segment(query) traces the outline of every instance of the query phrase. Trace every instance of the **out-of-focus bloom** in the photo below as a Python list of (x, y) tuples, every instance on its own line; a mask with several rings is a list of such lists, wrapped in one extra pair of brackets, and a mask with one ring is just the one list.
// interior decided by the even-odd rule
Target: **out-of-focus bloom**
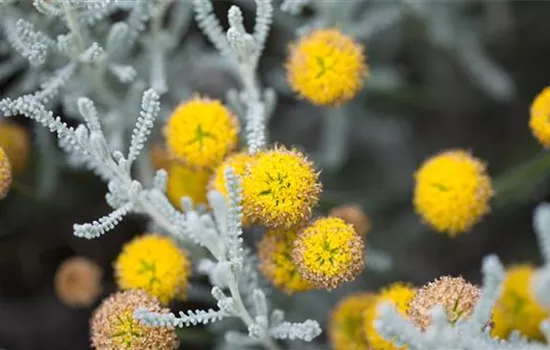
[(505, 279), (502, 287), (501, 294), (493, 310), (493, 322), (492, 335), (504, 339), (508, 338), (512, 331), (516, 330), (529, 339), (543, 341), (544, 337), (540, 329), (540, 323), (545, 319), (550, 317), (550, 313), (538, 304), (530, 288), (531, 280), (536, 270), (532, 265), (524, 264), (513, 266), (507, 269)]
[(425, 161), (415, 175), (416, 185), (414, 193), (414, 205), (417, 212), (428, 224), (438, 231), (444, 232), (453, 237), (470, 230), (485, 215), (490, 211), (490, 200), (493, 195), (491, 180), (486, 171), (486, 165), (466, 151), (457, 149), (445, 151)]
[(424, 330), (431, 324), (432, 320), (430, 312), (431, 308), (437, 305), (442, 305), (445, 309), (448, 319), (452, 324), (463, 318), (469, 317), (473, 311), (481, 294), (481, 290), (460, 277), (454, 277), (444, 276), (431, 282), (419, 289), (409, 305), (407, 312), (409, 319), (420, 328)]
[(206, 168), (189, 168), (178, 163), (173, 163), (168, 170), (167, 195), (173, 205), (179, 208), (181, 197), (186, 196), (190, 197), (195, 204), (206, 204), (207, 202), (206, 198), (208, 182), (211, 176), (210, 170)]
[(283, 147), (260, 152), (242, 180), (243, 196), (243, 214), (255, 222), (270, 227), (282, 227), (289, 228), (307, 220), (311, 215), (313, 207), (317, 204), (321, 190), (321, 185), (318, 179), (318, 175), (313, 166), (302, 153), (295, 150), (287, 150)]
[(382, 349), (386, 350), (405, 349), (407, 347), (396, 347), (392, 342), (387, 340), (376, 330), (374, 322), (378, 319), (378, 307), (383, 303), (388, 302), (392, 303), (401, 314), (406, 318), (407, 309), (409, 304), (415, 295), (416, 289), (406, 284), (397, 282), (384, 289), (378, 294), (374, 303), (374, 306), (366, 309), (363, 314), (364, 320), (364, 330), (368, 343), (372, 349)]
[(296, 266), (292, 260), (291, 256), (293, 244), (297, 236), (296, 230), (292, 229), (272, 229), (265, 233), (258, 245), (259, 269), (265, 278), (278, 288), (289, 294), (296, 292), (307, 291), (313, 288), (310, 283), (303, 279), (299, 273)]
[(0, 147), (0, 200), (6, 197), (10, 189), (12, 181), (12, 172), (10, 162), (7, 156), (2, 147)]
[(100, 350), (119, 350), (123, 349), (134, 350), (170, 350), (178, 348), (179, 343), (174, 327), (148, 327), (143, 325), (138, 321), (134, 320), (133, 315), (134, 311), (138, 308), (145, 308), (151, 312), (168, 313), (169, 309), (162, 309), (157, 299), (140, 290), (128, 290), (130, 291), (119, 292), (112, 295), (103, 301), (93, 314), (91, 320), (91, 341), (94, 348)]
[(191, 270), (190, 263), (185, 253), (168, 237), (153, 233), (135, 238), (124, 246), (114, 265), (117, 284), (122, 290), (133, 289), (141, 289), (158, 298), (162, 304), (166, 304), (176, 297), (180, 297), (185, 295)]
[(101, 281), (103, 270), (94, 262), (84, 257), (72, 257), (61, 263), (58, 268), (54, 279), (54, 283), (56, 294), (59, 300), (65, 304), (72, 307), (87, 307), (96, 301), (102, 290)]
[(287, 78), (293, 90), (316, 105), (338, 105), (346, 102), (353, 98), (363, 85), (363, 81), (367, 73), (367, 66), (363, 46), (337, 29), (317, 29), (302, 38), (290, 47), (290, 56), (286, 64)]
[(4, 122), (0, 122), (0, 147), (3, 148), (10, 162), (13, 174), (15, 176), (22, 173), (26, 168), (29, 161), (31, 150), (31, 139), (28, 130), (21, 125), (11, 122)]
[(177, 107), (166, 124), (164, 131), (169, 152), (187, 165), (193, 167), (216, 167), (237, 144), (239, 128), (237, 119), (220, 101), (206, 98), (195, 97)]
[(329, 335), (332, 346), (334, 350), (370, 350), (363, 329), (364, 323), (363, 316), (366, 310), (373, 307), (376, 299), (375, 295), (370, 293), (356, 293), (348, 296), (341, 300), (333, 309), (330, 316)]
[(329, 217), (337, 217), (342, 219), (353, 226), (357, 233), (363, 237), (365, 237), (366, 233), (370, 230), (371, 226), (370, 220), (360, 206), (356, 204), (345, 204), (333, 208), (329, 213)]
[(165, 169), (167, 172), (173, 161), (169, 153), (165, 147), (163, 143), (156, 143), (151, 146), (150, 153), (150, 158), (152, 167), (154, 170)]
[(532, 103), (530, 109), (530, 115), (529, 126), (533, 134), (540, 143), (546, 148), (550, 147), (550, 121), (548, 117), (550, 114), (550, 87), (546, 87), (538, 94)]
[(364, 244), (362, 239), (349, 224), (345, 223), (342, 219), (328, 217), (318, 219), (300, 232), (294, 243), (292, 255), (300, 273), (304, 278), (318, 288), (331, 289), (338, 287), (341, 283), (352, 281), (364, 270)]
[(225, 181), (225, 171), (227, 167), (231, 167), (236, 175), (242, 180), (247, 171), (252, 164), (255, 158), (255, 156), (245, 151), (240, 151), (242, 152), (235, 153), (229, 156), (217, 167), (215, 171), (210, 185), (211, 189), (215, 190), (227, 195), (227, 191)]

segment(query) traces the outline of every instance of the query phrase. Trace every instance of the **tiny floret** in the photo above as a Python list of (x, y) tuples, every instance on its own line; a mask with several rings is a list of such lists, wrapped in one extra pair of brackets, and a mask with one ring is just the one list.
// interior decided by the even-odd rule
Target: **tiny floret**
[(126, 244), (115, 262), (115, 274), (118, 286), (123, 290), (132, 289), (141, 289), (158, 298), (163, 305), (175, 298), (185, 296), (191, 268), (190, 263), (185, 253), (168, 237), (153, 233), (138, 237)]
[(388, 302), (393, 304), (401, 315), (406, 318), (407, 309), (409, 304), (415, 295), (416, 289), (409, 285), (397, 282), (382, 290), (377, 296), (373, 307), (368, 308), (365, 310), (363, 315), (364, 325), (363, 329), (367, 340), (372, 350), (373, 349), (382, 349), (387, 350), (406, 349), (406, 347), (399, 347), (394, 345), (391, 341), (387, 340), (380, 334), (378, 332), (375, 326), (375, 322), (379, 317), (378, 309), (381, 304)]
[(363, 86), (363, 81), (367, 73), (367, 66), (363, 46), (337, 29), (317, 29), (301, 38), (290, 47), (290, 56), (286, 64), (287, 78), (292, 89), (306, 99), (317, 105), (339, 105), (352, 99)]
[(174, 327), (148, 327), (135, 320), (133, 316), (135, 309), (144, 308), (151, 312), (169, 313), (169, 309), (162, 309), (157, 299), (140, 290), (130, 290), (116, 293), (105, 299), (102, 303), (94, 312), (91, 319), (91, 339), (92, 347), (99, 350), (170, 350), (178, 348), (179, 342)]
[(346, 222), (352, 225), (356, 231), (360, 236), (364, 237), (371, 228), (371, 224), (369, 219), (365, 213), (359, 205), (355, 204), (345, 204), (335, 207), (330, 211), (328, 216), (341, 218)]
[(499, 338), (504, 339), (508, 338), (513, 330), (517, 330), (524, 336), (530, 339), (542, 341), (544, 337), (540, 329), (540, 325), (542, 321), (550, 317), (550, 312), (542, 307), (536, 300), (530, 288), (532, 279), (536, 270), (533, 265), (523, 264), (512, 266), (507, 269), (500, 296), (495, 305), (493, 311), (493, 322), (492, 335)]
[(94, 262), (84, 257), (72, 257), (62, 262), (58, 268), (54, 280), (55, 291), (59, 300), (66, 305), (73, 307), (87, 307), (96, 301), (102, 291), (101, 280), (103, 272), (101, 268)]
[(352, 226), (337, 218), (326, 217), (318, 219), (301, 231), (294, 243), (292, 255), (294, 261), (303, 277), (318, 288), (333, 289), (346, 282), (354, 280), (364, 269), (364, 244), (362, 239), (355, 231)]
[(10, 162), (12, 170), (14, 176), (21, 174), (26, 169), (29, 162), (31, 150), (31, 139), (28, 130), (24, 127), (18, 124), (11, 122), (0, 122), (0, 145), (4, 150)]
[(550, 121), (548, 116), (550, 115), (550, 87), (546, 87), (538, 94), (532, 103), (530, 109), (530, 115), (529, 126), (536, 139), (546, 148), (550, 147)]
[(471, 315), (481, 294), (480, 288), (471, 284), (460, 277), (454, 277), (444, 276), (431, 282), (419, 289), (410, 303), (407, 312), (409, 319), (422, 330), (426, 330), (430, 325), (432, 321), (432, 317), (430, 311), (434, 306), (439, 305), (444, 306), (449, 322), (453, 324), (460, 320), (467, 318)]
[(276, 287), (288, 294), (310, 290), (314, 287), (300, 275), (293, 261), (291, 256), (293, 244), (297, 236), (297, 231), (294, 229), (273, 229), (268, 231), (262, 238), (258, 245), (259, 269), (263, 276), (268, 280)]
[(166, 138), (168, 149), (177, 159), (189, 166), (196, 167), (216, 167), (237, 144), (239, 128), (237, 119), (220, 101), (206, 98), (194, 97), (194, 98), (178, 106), (169, 119), (165, 127), (164, 132)]
[(269, 227), (280, 227), (289, 228), (305, 221), (310, 218), (313, 207), (317, 204), (321, 190), (321, 185), (318, 179), (318, 175), (313, 166), (302, 153), (295, 150), (288, 150), (283, 147), (260, 152), (242, 180), (243, 196), (243, 214), (254, 222)]
[(414, 205), (417, 212), (425, 222), (438, 231), (443, 232), (453, 237), (470, 230), (490, 211), (490, 200), (493, 195), (491, 180), (486, 170), (486, 165), (466, 151), (457, 149), (445, 151), (425, 161), (415, 174), (416, 186), (414, 192)]
[(330, 316), (329, 330), (329, 337), (334, 350), (370, 350), (363, 331), (363, 327), (364, 323), (363, 316), (366, 310), (373, 307), (376, 299), (374, 294), (370, 293), (357, 293), (348, 296), (341, 300), (333, 309)]
[(167, 195), (173, 205), (179, 208), (180, 204), (181, 198), (185, 196), (190, 197), (196, 205), (206, 204), (207, 187), (211, 174), (210, 170), (206, 168), (192, 168), (176, 163), (172, 163), (168, 169)]
[(7, 156), (2, 147), (0, 147), (0, 200), (6, 197), (10, 189), (12, 181), (12, 174), (11, 165), (9, 160)]

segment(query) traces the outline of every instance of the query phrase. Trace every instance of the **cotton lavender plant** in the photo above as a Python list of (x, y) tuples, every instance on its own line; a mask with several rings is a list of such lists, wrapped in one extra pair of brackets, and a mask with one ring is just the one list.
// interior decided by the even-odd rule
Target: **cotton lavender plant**
[[(0, 101), (0, 109), (5, 117), (23, 115), (50, 129), (57, 134), (60, 146), (69, 156), (90, 168), (108, 184), (107, 203), (113, 208), (113, 212), (90, 223), (74, 225), (74, 235), (90, 239), (106, 234), (130, 213), (146, 214), (175, 239), (181, 241), (191, 241), (207, 250), (212, 256), (207, 272), (213, 285), (212, 295), (218, 302), (218, 310), (194, 310), (179, 313), (179, 317), (171, 314), (155, 314), (143, 309), (137, 309), (134, 317), (151, 326), (185, 326), (210, 323), (228, 317), (241, 318), (248, 330), (248, 336), (234, 332), (227, 335), (228, 341), (264, 344), (269, 349), (279, 348), (274, 339), (301, 339), (310, 341), (321, 333), (319, 324), (311, 319), (301, 323), (286, 322), (282, 310), (270, 310), (265, 294), (251, 278), (242, 276), (244, 272), (256, 271), (249, 252), (244, 249), (242, 243), (240, 183), (231, 168), (226, 170), (227, 199), (219, 192), (209, 192), (208, 197), (212, 213), (197, 212), (188, 198), (182, 199), (182, 210), (175, 209), (165, 195), (167, 173), (159, 169), (154, 178), (152, 187), (147, 188), (132, 176), (131, 170), (139, 156), (161, 110), (159, 93), (165, 93), (167, 89), (162, 68), (162, 47), (151, 48), (151, 89), (144, 92), (141, 101), (141, 111), (131, 133), (127, 154), (122, 152), (124, 130), (104, 132), (108, 120), (129, 120), (132, 108), (113, 108), (118, 103), (116, 93), (110, 91), (105, 82), (107, 71), (119, 79), (121, 84), (132, 82), (137, 74), (132, 66), (116, 63), (121, 51), (129, 50), (144, 27), (144, 22), (152, 16), (154, 36), (155, 32), (155, 18), (161, 17), (169, 2), (140, 2), (134, 3), (115, 1), (80, 3), (76, 1), (52, 2), (37, 0), (33, 4), (42, 14), (63, 19), (70, 32), (51, 39), (24, 20), (13, 20), (19, 12), (3, 3), (11, 21), (4, 29), (11, 45), (36, 68), (45, 65), (49, 54), (65, 55), (66, 65), (56, 70), (53, 77), (34, 93)], [(250, 34), (245, 31), (241, 11), (233, 6), (228, 13), (230, 27), (226, 34), (214, 15), (211, 1), (197, 0), (194, 4), (196, 18), (200, 27), (211, 40), (224, 58), (230, 60), (242, 78), (243, 92), (233, 92), (233, 101), (240, 109), (246, 122), (247, 144), (250, 152), (256, 152), (265, 146), (265, 116), (274, 107), (273, 91), (260, 89), (255, 71), (271, 24), (272, 5), (270, 0), (258, 0), (254, 33)], [(96, 89), (76, 92), (83, 95), (87, 93), (101, 101), (100, 108), (89, 97), (79, 97), (74, 101), (83, 123), (73, 128), (54, 115), (46, 106), (62, 89), (71, 87), (71, 78), (79, 72), (92, 81), (81, 86), (88, 90), (90, 85)], [(92, 38), (93, 26), (119, 8), (131, 10), (127, 21), (116, 23), (109, 29), (104, 48)], [(117, 110), (129, 116), (113, 115)], [(96, 77), (97, 69), (104, 74)], [(158, 39), (150, 38), (150, 45)], [(111, 115), (102, 115), (106, 109)], [(137, 91), (130, 89), (130, 96)]]
[[(504, 270), (497, 256), (490, 255), (485, 258), (482, 265), (483, 279), (483, 290), (471, 316), (461, 319), (454, 323), (449, 320), (444, 307), (439, 305), (432, 308), (430, 312), (432, 319), (431, 325), (423, 332), (405, 318), (390, 304), (382, 304), (379, 308), (379, 319), (374, 323), (379, 332), (397, 345), (406, 345), (411, 350), (430, 349), (483, 349), (492, 350), (503, 349), (540, 350), (547, 349), (549, 345), (527, 340), (516, 333), (507, 340), (502, 340), (491, 336), (490, 327), (493, 307), (499, 298), (504, 277)], [(532, 279), (530, 287), (538, 302), (545, 307), (549, 307), (550, 284), (548, 263), (550, 259), (550, 205), (544, 202), (535, 209), (533, 217), (533, 225), (539, 241), (540, 250), (544, 260), (544, 265), (540, 267), (537, 275)], [(550, 318), (540, 323), (540, 328), (547, 341), (550, 340)]]

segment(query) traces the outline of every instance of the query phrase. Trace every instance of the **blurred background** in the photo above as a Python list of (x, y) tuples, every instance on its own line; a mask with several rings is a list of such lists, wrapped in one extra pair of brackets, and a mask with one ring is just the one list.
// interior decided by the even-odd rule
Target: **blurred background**
[[(538, 1), (393, 1), (312, 1), (296, 8), (297, 15), (278, 10), (260, 66), (261, 84), (275, 88), (279, 102), (269, 122), (270, 141), (295, 146), (308, 152), (321, 171), (324, 192), (317, 213), (324, 214), (337, 205), (353, 203), (362, 206), (373, 226), (367, 237), (367, 269), (357, 280), (334, 291), (306, 293), (289, 297), (272, 290), (272, 297), (278, 307), (288, 310), (291, 319), (313, 318), (325, 325), (330, 306), (350, 292), (376, 289), (398, 279), (420, 285), (443, 274), (458, 275), (479, 283), (481, 257), (494, 252), (507, 264), (529, 261), (537, 264), (539, 257), (531, 222), (532, 208), (549, 197), (550, 157), (534, 139), (528, 127), (529, 107), (534, 97), (549, 83), (550, 31), (550, 2)], [(73, 237), (72, 224), (87, 222), (110, 212), (104, 199), (105, 185), (90, 172), (63, 166), (62, 155), (57, 149), (46, 155), (39, 146), (54, 140), (16, 116), (15, 122), (27, 128), (33, 140), (30, 165), (16, 178), (10, 195), (0, 203), (0, 348), (11, 350), (58, 349), (76, 350), (89, 348), (88, 319), (100, 301), (86, 308), (71, 308), (58, 300), (53, 282), (60, 263), (73, 256), (86, 256), (103, 269), (103, 297), (115, 290), (111, 266), (125, 241), (147, 229), (146, 219), (132, 216), (107, 235), (91, 241)], [(491, 214), (470, 232), (453, 240), (424, 227), (412, 206), (413, 173), (424, 159), (446, 149), (461, 147), (487, 162), (496, 192)], [(289, 43), (309, 29), (328, 25), (338, 26), (365, 44), (370, 72), (364, 90), (350, 103), (337, 109), (319, 108), (297, 98), (290, 90), (285, 79), (284, 63)], [(172, 79), (183, 79), (186, 86), (180, 97), (195, 91), (224, 99), (226, 91), (238, 82), (192, 21), (183, 33), (170, 63), (177, 74)], [(215, 346), (206, 328), (181, 329), (182, 349), (211, 349)], [(0, 80), (0, 97), (17, 96), (26, 90), (21, 82), (30, 67), (23, 65)], [(216, 10), (225, 26), (225, 14), (232, 3), (242, 7), (248, 29), (253, 26), (254, 1), (215, 1)], [(209, 306), (215, 303), (207, 298), (192, 299), (172, 306), (174, 310)], [(209, 288), (206, 280), (195, 275), (191, 281), (199, 289)], [(329, 349), (324, 334), (311, 349)], [(248, 233), (247, 243), (254, 248), (256, 234)], [(52, 106), (57, 114), (65, 116), (62, 106)], [(50, 190), (47, 197), (38, 190), (46, 186)], [(0, 56), (5, 63), (13, 53)], [(173, 101), (167, 101), (166, 109), (174, 107)]]

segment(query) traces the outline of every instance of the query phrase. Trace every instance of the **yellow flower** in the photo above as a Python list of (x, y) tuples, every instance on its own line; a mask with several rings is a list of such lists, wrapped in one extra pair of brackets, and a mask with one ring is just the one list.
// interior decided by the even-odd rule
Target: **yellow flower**
[(362, 87), (364, 78), (367, 74), (367, 67), (363, 47), (348, 36), (336, 29), (317, 29), (302, 38), (290, 47), (290, 56), (286, 64), (287, 78), (293, 90), (316, 105), (339, 105), (352, 99)]
[(211, 189), (215, 190), (227, 195), (227, 191), (225, 181), (225, 171), (227, 167), (231, 167), (234, 171), (237, 176), (242, 180), (248, 169), (254, 161), (255, 157), (254, 155), (250, 154), (246, 151), (235, 153), (227, 157), (216, 169), (212, 178), (210, 185)]
[(285, 293), (290, 294), (297, 292), (307, 291), (313, 288), (310, 283), (303, 279), (299, 273), (293, 261), (291, 255), (293, 243), (297, 236), (296, 230), (292, 229), (288, 230), (284, 229), (274, 229), (266, 232), (262, 238), (258, 245), (259, 269), (265, 278), (273, 283), (277, 288), (282, 289)]
[(7, 156), (2, 147), (0, 147), (0, 200), (6, 197), (8, 193), (11, 186), (12, 178), (12, 174), (11, 165), (9, 160)]
[(312, 164), (307, 160), (303, 154), (295, 150), (287, 150), (283, 148), (277, 148), (259, 153), (256, 159), (242, 180), (243, 196), (243, 214), (255, 222), (270, 227), (282, 227), (289, 228), (306, 220), (311, 216), (312, 208), (317, 204), (321, 190), (321, 186), (318, 180), (318, 176)]
[(206, 98), (195, 97), (176, 108), (166, 125), (164, 131), (169, 151), (187, 165), (195, 167), (213, 167), (219, 164), (232, 149), (237, 145), (239, 129), (237, 119), (220, 101)]
[(530, 115), (529, 126), (533, 134), (542, 145), (547, 148), (550, 147), (550, 122), (549, 118), (550, 112), (550, 87), (546, 87), (536, 97), (530, 107)]
[(148, 234), (135, 238), (126, 244), (115, 262), (115, 274), (118, 286), (123, 290), (132, 289), (141, 289), (158, 298), (162, 304), (166, 304), (174, 298), (185, 294), (191, 269), (190, 263), (184, 252), (169, 238), (158, 234)]
[(352, 225), (356, 231), (360, 236), (365, 237), (366, 233), (370, 230), (371, 226), (370, 220), (360, 206), (356, 204), (345, 204), (335, 207), (329, 212), (329, 216), (333, 217), (337, 217), (342, 219), (346, 222)]
[(0, 145), (4, 150), (11, 164), (13, 175), (21, 174), (27, 166), (30, 157), (31, 147), (31, 141), (29, 133), (26, 128), (18, 124), (11, 122), (0, 122)]
[(364, 329), (367, 340), (372, 349), (381, 350), (385, 350), (406, 349), (406, 347), (400, 347), (394, 346), (392, 342), (385, 339), (376, 329), (374, 323), (378, 318), (378, 308), (382, 303), (389, 302), (394, 304), (399, 313), (405, 317), (407, 312), (408, 305), (415, 295), (416, 289), (406, 284), (397, 282), (382, 290), (377, 296), (373, 307), (367, 308), (364, 312)]
[(407, 313), (410, 320), (421, 329), (424, 330), (431, 324), (432, 320), (430, 313), (431, 308), (437, 305), (442, 305), (445, 309), (449, 320), (454, 323), (460, 319), (469, 317), (472, 314), (475, 307), (481, 294), (481, 290), (477, 287), (469, 283), (460, 277), (454, 277), (444, 276), (429, 283), (418, 290), (415, 296), (411, 301), (408, 308)]
[(357, 293), (348, 296), (341, 300), (333, 309), (331, 313), (329, 327), (329, 335), (332, 346), (334, 350), (371, 350), (365, 338), (363, 327), (364, 322), (363, 317), (365, 310), (372, 308), (376, 299), (375, 295), (370, 293)]
[(485, 164), (464, 150), (447, 150), (425, 161), (415, 175), (416, 185), (414, 193), (414, 205), (417, 212), (428, 224), (438, 231), (444, 232), (453, 237), (470, 230), (485, 215), (490, 211), (490, 200), (493, 194), (491, 180), (487, 173)]
[(102, 303), (94, 312), (91, 319), (91, 337), (92, 347), (99, 350), (118, 350), (122, 349), (133, 350), (170, 350), (178, 348), (179, 342), (174, 327), (148, 327), (143, 325), (138, 321), (134, 320), (133, 314), (136, 309), (142, 307), (152, 312), (157, 312), (168, 313), (169, 309), (162, 309), (157, 299), (140, 290), (131, 290), (127, 291), (115, 293), (103, 301)]
[(318, 288), (333, 289), (345, 282), (353, 281), (364, 269), (364, 244), (362, 239), (355, 231), (351, 225), (345, 223), (342, 219), (326, 217), (318, 219), (301, 231), (294, 243), (292, 255), (294, 261), (303, 277)]
[(186, 196), (190, 197), (193, 200), (194, 204), (207, 204), (206, 196), (208, 183), (211, 175), (210, 169), (200, 168), (191, 169), (178, 163), (173, 163), (168, 170), (167, 194), (173, 205), (179, 208), (181, 197)]
[(531, 280), (536, 269), (532, 266), (527, 264), (513, 266), (507, 269), (505, 279), (502, 287), (501, 294), (493, 310), (493, 319), (494, 323), (492, 331), (492, 335), (503, 339), (507, 338), (513, 330), (518, 330), (525, 336), (530, 339), (543, 341), (544, 337), (541, 332), (539, 327), (541, 322), (550, 316), (549, 312), (539, 305), (531, 291)]

